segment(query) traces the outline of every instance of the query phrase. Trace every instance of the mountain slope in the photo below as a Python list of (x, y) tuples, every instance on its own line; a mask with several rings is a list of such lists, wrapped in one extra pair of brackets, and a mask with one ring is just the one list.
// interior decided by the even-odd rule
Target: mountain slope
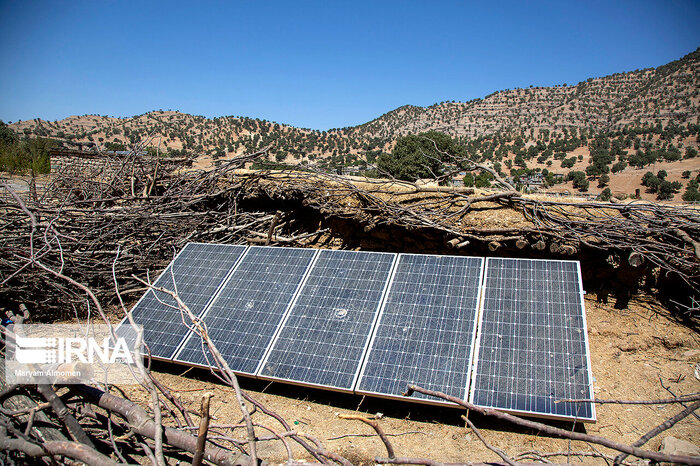
[(152, 146), (171, 151), (183, 150), (215, 157), (231, 156), (270, 144), (276, 160), (295, 163), (323, 158), (336, 165), (367, 161), (371, 163), (381, 151), (388, 151), (398, 136), (432, 130), (436, 130), (464, 139), (501, 134), (520, 135), (533, 143), (542, 131), (555, 135), (573, 128), (587, 130), (589, 134), (631, 127), (677, 124), (697, 124), (700, 113), (700, 48), (678, 60), (660, 67), (589, 79), (574, 86), (539, 87), (499, 91), (483, 98), (467, 102), (445, 102), (425, 108), (407, 105), (387, 113), (368, 123), (354, 127), (321, 131), (297, 128), (264, 120), (241, 117), (223, 117), (210, 119), (171, 111), (156, 111), (129, 118), (114, 118), (94, 115), (76, 116), (53, 122), (37, 119), (10, 124), (15, 131), (31, 136), (50, 136), (66, 142), (103, 145), (110, 143), (133, 145), (148, 138)]
[(388, 113), (366, 124), (350, 129), (351, 134), (370, 134), (392, 139), (402, 135), (435, 129), (457, 136), (475, 137), (492, 134), (498, 131), (519, 131), (523, 129), (542, 129), (557, 130), (565, 127), (592, 128), (596, 131), (606, 131), (619, 129), (636, 121), (666, 124), (670, 121), (697, 123), (700, 103), (700, 48), (681, 59), (657, 68), (617, 74), (601, 78), (592, 78), (573, 86), (540, 87), (499, 91), (484, 98), (464, 103), (441, 103), (426, 108), (406, 106)]

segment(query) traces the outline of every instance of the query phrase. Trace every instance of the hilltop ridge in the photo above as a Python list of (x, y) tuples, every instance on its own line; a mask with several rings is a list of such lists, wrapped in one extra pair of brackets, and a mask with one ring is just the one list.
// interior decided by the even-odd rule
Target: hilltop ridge
[[(14, 123), (9, 126), (22, 135), (51, 137), (67, 143), (97, 145), (101, 147), (120, 145), (127, 147), (148, 139), (150, 145), (175, 154), (192, 153), (207, 160), (232, 157), (272, 144), (270, 156), (272, 162), (316, 165), (323, 169), (347, 166), (370, 167), (382, 152), (390, 152), (397, 137), (433, 130), (446, 133), (468, 145), (473, 158), (490, 162), (514, 161), (519, 151), (535, 146), (540, 168), (553, 166), (539, 159), (552, 141), (576, 138), (575, 144), (562, 143), (566, 157), (589, 155), (587, 139), (599, 134), (618, 134), (623, 131), (634, 131), (636, 139), (644, 138), (644, 145), (634, 141), (623, 155), (628, 156), (635, 150), (676, 150), (681, 153), (689, 148), (697, 150), (697, 126), (700, 122), (700, 47), (680, 59), (658, 67), (587, 79), (577, 84), (502, 90), (467, 102), (444, 102), (425, 107), (404, 105), (361, 125), (324, 131), (300, 128), (260, 119), (229, 116), (208, 118), (172, 111), (154, 111), (127, 118), (118, 118), (95, 115), (73, 116), (53, 122), (37, 119)], [(660, 136), (666, 130), (671, 132), (670, 138)], [(512, 142), (522, 138), (517, 148)], [(579, 160), (574, 168), (583, 168)]]

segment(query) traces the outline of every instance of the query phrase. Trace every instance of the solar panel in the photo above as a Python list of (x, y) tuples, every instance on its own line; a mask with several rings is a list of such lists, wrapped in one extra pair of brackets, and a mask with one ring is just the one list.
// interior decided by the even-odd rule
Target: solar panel
[[(154, 286), (178, 292), (179, 296), (195, 315), (200, 315), (246, 248), (242, 246), (193, 243), (188, 243), (155, 282)], [(183, 319), (175, 301), (170, 295), (150, 290), (140, 300), (132, 310), (132, 314), (136, 323), (144, 326), (144, 341), (148, 346), (153, 357), (169, 360), (183, 341), (189, 330), (183, 323)], [(117, 331), (121, 335), (128, 336), (131, 331), (126, 319)]]
[(488, 258), (484, 286), (483, 308), (477, 342), (477, 352), (471, 392), (471, 402), (480, 406), (555, 418), (577, 418), (581, 420), (596, 420), (593, 403), (554, 403), (563, 399), (593, 399), (593, 394), (579, 262), (563, 261)]
[[(413, 255), (401, 254), (384, 304), (379, 319), (357, 386), (356, 392), (394, 397), (400, 397), (410, 383), (465, 399), (467, 397), (480, 288), (484, 259), (471, 257)], [(435, 398), (417, 393), (413, 397), (434, 401)]]
[[(267, 247), (250, 247), (215, 299), (202, 317), (207, 326), (208, 334), (231, 369), (235, 372), (254, 375), (295, 294), (317, 251), (310, 249)], [(176, 357), (177, 361), (206, 366), (214, 363), (207, 348), (203, 352), (201, 338), (191, 333), (189, 338)]]
[(321, 250), (282, 327), (257, 374), (261, 377), (351, 391), (371, 333), (396, 255), (392, 254), (330, 250)]

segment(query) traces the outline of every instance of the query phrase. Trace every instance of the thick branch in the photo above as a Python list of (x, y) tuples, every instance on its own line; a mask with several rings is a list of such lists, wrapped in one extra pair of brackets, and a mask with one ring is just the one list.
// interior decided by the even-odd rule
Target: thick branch
[(89, 465), (104, 466), (118, 466), (115, 461), (82, 443), (67, 441), (45, 441), (40, 444), (35, 444), (25, 440), (17, 438), (10, 438), (4, 435), (0, 435), (0, 450), (9, 451), (19, 451), (31, 457), (60, 456), (71, 458)]
[[(83, 385), (77, 385), (70, 387), (75, 391), (83, 396), (86, 401), (123, 416), (135, 432), (148, 438), (153, 439), (156, 433), (156, 424), (144, 409), (130, 401), (104, 392), (96, 388)], [(216, 464), (225, 466), (246, 465), (250, 462), (249, 457), (241, 454), (235, 455), (231, 452), (211, 445), (205, 446), (204, 455), (205, 459)], [(176, 430), (169, 427), (163, 427), (165, 443), (172, 446), (194, 454), (197, 447), (197, 438), (185, 432)]]

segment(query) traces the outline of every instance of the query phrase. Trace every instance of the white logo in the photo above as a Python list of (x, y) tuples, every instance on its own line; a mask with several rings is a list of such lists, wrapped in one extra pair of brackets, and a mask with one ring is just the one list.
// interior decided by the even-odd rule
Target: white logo
[(61, 384), (84, 383), (97, 383), (128, 384), (140, 382), (133, 349), (136, 332), (129, 327), (118, 329), (116, 336), (108, 325), (98, 324), (83, 325), (67, 324), (27, 324), (15, 329), (17, 333), (7, 331), (5, 367), (6, 383), (13, 384), (57, 383)]
[(94, 337), (80, 338), (35, 338), (15, 336), (15, 358), (17, 362), (24, 364), (43, 364), (80, 362), (85, 363), (93, 363), (98, 361), (107, 364), (122, 362), (133, 365), (134, 361), (124, 338), (118, 338), (113, 348), (109, 337), (103, 338), (101, 346)]

